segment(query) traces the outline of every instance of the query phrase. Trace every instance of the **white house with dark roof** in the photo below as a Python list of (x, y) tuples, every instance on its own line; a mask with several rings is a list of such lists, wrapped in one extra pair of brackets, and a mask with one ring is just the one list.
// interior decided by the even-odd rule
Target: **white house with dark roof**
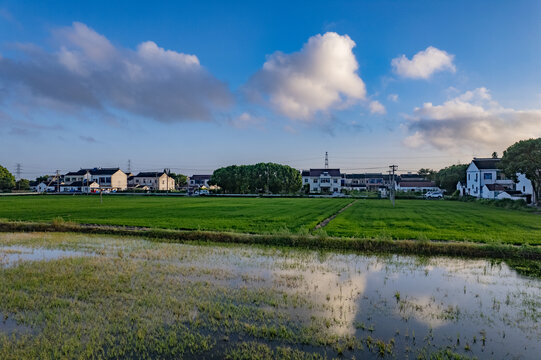
[(435, 182), (431, 181), (401, 181), (397, 183), (396, 188), (397, 191), (412, 192), (420, 192), (425, 193), (431, 191), (441, 191), (441, 189), (436, 186)]
[(472, 196), (480, 198), (486, 198), (483, 194), (484, 189), (484, 185), (497, 184), (508, 190), (515, 190), (515, 184), (513, 180), (507, 178), (503, 172), (498, 166), (501, 159), (497, 158), (474, 158), (466, 170), (466, 194)]
[(212, 175), (204, 174), (195, 174), (191, 176), (190, 175), (188, 182), (189, 188), (194, 189), (198, 189), (204, 187), (209, 188), (209, 182), (210, 180)]
[(467, 169), (466, 174), (466, 179), (465, 194), (479, 198), (494, 199), (502, 199), (506, 198), (515, 200), (522, 199), (529, 201), (533, 193), (533, 188), (530, 180), (523, 174), (517, 173), (517, 183), (512, 179), (507, 178), (499, 166), (501, 159), (497, 158), (474, 158)]
[(303, 186), (308, 185), (310, 189), (310, 193), (329, 193), (340, 192), (342, 188), (342, 176), (339, 169), (312, 169), (308, 170), (302, 170), (302, 180)]

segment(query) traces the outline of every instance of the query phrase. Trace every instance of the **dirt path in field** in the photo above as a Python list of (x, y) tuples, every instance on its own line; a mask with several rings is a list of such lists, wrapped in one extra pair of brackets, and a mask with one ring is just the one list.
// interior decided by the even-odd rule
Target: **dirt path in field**
[(334, 214), (331, 216), (327, 218), (315, 226), (314, 230), (316, 230), (325, 227), (331, 221), (335, 218), (341, 213), (358, 201), (359, 200), (355, 200), (342, 208)]

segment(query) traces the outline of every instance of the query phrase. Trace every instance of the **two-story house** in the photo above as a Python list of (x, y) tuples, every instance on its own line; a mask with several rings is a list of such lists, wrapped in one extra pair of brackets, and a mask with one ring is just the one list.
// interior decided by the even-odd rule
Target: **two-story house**
[(207, 174), (199, 175), (195, 174), (197, 175), (192, 175), (189, 179), (188, 183), (190, 189), (198, 189), (203, 187), (210, 188), (209, 183), (211, 176), (212, 175), (205, 175)]
[(127, 175), (123, 171), (118, 168), (95, 168), (93, 169), (89, 169), (90, 177), (89, 181), (98, 183), (100, 189), (105, 190), (122, 191), (127, 189)]
[(466, 186), (465, 193), (471, 196), (482, 198), (490, 198), (491, 192), (486, 191), (485, 185), (489, 185), (496, 184), (498, 189), (515, 190), (515, 184), (512, 179), (508, 179), (499, 167), (500, 158), (474, 158), (466, 170)]
[(308, 184), (310, 189), (310, 193), (320, 193), (327, 194), (336, 192), (340, 192), (342, 188), (342, 177), (339, 169), (312, 169), (308, 170), (302, 170), (302, 180), (303, 186)]
[(175, 190), (175, 180), (171, 177), (164, 171), (162, 172), (141, 172), (132, 178), (130, 178), (130, 186), (142, 188), (146, 186), (151, 190), (155, 190), (166, 191)]

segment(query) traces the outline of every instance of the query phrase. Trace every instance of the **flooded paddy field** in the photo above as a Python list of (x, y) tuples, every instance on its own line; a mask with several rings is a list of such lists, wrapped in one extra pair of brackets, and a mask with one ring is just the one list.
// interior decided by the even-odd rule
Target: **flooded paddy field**
[(519, 275), (502, 262), (438, 257), (434, 258), (389, 255), (385, 256), (310, 251), (286, 248), (158, 243), (136, 238), (97, 236), (56, 233), (1, 233), (0, 241), (0, 358), (202, 358), (259, 359), (380, 358), (464, 358), (537, 359), (541, 353), (541, 279)]

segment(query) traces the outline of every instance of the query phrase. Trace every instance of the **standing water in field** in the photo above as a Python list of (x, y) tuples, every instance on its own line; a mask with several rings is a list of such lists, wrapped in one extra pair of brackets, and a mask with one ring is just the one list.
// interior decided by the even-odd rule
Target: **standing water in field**
[[(72, 348), (70, 355), (77, 356), (84, 345), (136, 357), (143, 351), (150, 356), (182, 354), (193, 358), (240, 358), (256, 353), (268, 353), (270, 358), (288, 354), (369, 358), (382, 356), (400, 358), (407, 354), (412, 358), (460, 354), (467, 357), (536, 359), (541, 352), (541, 280), (534, 278), (522, 277), (503, 263), (449, 258), (421, 258), (409, 256), (372, 256), (258, 247), (162, 244), (134, 238), (94, 237), (65, 234), (0, 234), (0, 255), (10, 247), (17, 246), (18, 252), (37, 247), (50, 251), (57, 249), (75, 251), (78, 256), (15, 264), (0, 270), (3, 292), (0, 296), (0, 313), (33, 328), (31, 339), (21, 343), (9, 339), (11, 327), (0, 328), (0, 347), (25, 354), (45, 338), (54, 337), (48, 344), (53, 348), (67, 340), (82, 341), (89, 336), (75, 337), (73, 331), (82, 329), (76, 324), (83, 323), (88, 334), (120, 338), (131, 332), (148, 336), (144, 350), (126, 340), (113, 345), (99, 342), (100, 337), (91, 337), (95, 342)], [(17, 306), (10, 300), (21, 295), (21, 285), (35, 308), (47, 313), (46, 319), (38, 311), (25, 313), (26, 304), (23, 296)], [(51, 291), (61, 299), (80, 299), (62, 302), (61, 311), (49, 306)], [(169, 339), (176, 334), (179, 339), (193, 338), (195, 342), (172, 348)], [(42, 286), (24, 286), (23, 275), (39, 281)], [(68, 278), (59, 277), (58, 271), (71, 274)]]

